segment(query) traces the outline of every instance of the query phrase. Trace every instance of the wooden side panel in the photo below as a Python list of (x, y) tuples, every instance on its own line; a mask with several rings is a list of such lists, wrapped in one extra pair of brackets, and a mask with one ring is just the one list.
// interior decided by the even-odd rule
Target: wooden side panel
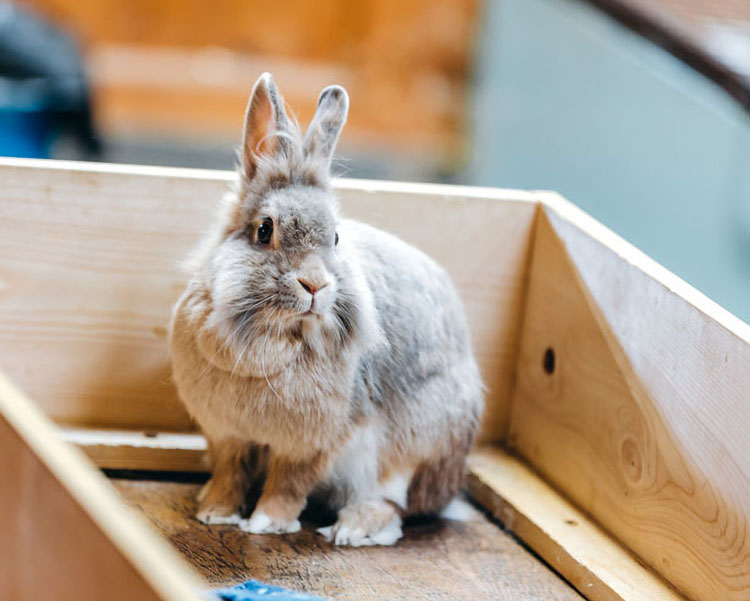
[(0, 598), (31, 601), (51, 597), (62, 600), (99, 599), (156, 601), (158, 597), (91, 521), (88, 515), (71, 499), (12, 429), (5, 420), (0, 419), (0, 453), (4, 457), (3, 491), (0, 497), (0, 527), (3, 533), (0, 549)]
[(57, 439), (53, 427), (0, 376), (0, 456), (3, 460), (2, 486), (0, 492), (0, 598), (19, 601), (101, 599), (124, 601), (187, 601), (196, 599), (199, 586), (196, 577), (173, 557), (173, 552), (133, 517), (100, 475), (85, 465), (73, 450)]
[[(91, 426), (185, 431), (191, 427), (170, 383), (166, 334), (170, 308), (183, 287), (184, 277), (178, 266), (206, 227), (232, 177), (230, 173), (156, 168), (124, 167), (4, 159), (0, 165), (0, 366), (58, 422)], [(506, 423), (511, 372), (516, 348), (526, 260), (536, 204), (531, 194), (472, 188), (348, 181), (338, 183), (344, 213), (396, 233), (431, 254), (449, 270), (466, 303), (478, 356), (490, 391), (483, 440), (499, 439)]]
[(5, 165), (0, 171), (3, 184), (0, 195), (0, 367), (56, 421), (141, 427), (159, 423), (166, 429), (188, 429), (189, 422), (170, 384), (166, 340), (169, 307), (179, 294), (183, 281), (177, 262), (197, 240), (227, 182), (217, 178), (148, 175), (134, 176), (123, 172), (91, 172), (22, 164)]
[(690, 598), (701, 600), (747, 600), (750, 596), (750, 450), (750, 343), (748, 328), (563, 200), (549, 196), (537, 226), (513, 402), (509, 441), (545, 477)]

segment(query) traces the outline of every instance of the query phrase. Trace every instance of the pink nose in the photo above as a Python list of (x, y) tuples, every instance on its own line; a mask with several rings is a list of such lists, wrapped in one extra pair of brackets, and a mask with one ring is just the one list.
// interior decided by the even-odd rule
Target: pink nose
[(302, 278), (298, 278), (298, 281), (305, 290), (312, 295), (313, 295), (318, 291), (326, 286), (328, 284), (318, 285), (314, 283), (309, 280)]

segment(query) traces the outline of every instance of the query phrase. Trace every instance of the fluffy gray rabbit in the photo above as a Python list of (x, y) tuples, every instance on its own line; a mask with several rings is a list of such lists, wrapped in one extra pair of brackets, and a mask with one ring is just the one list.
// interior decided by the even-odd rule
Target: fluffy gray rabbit
[[(348, 96), (341, 86), (324, 88), (305, 139), (285, 111), (285, 104), (269, 73), (255, 83), (246, 113), (238, 187), (229, 195), (219, 218), (190, 261), (191, 281), (173, 309), (170, 340), (174, 379), (183, 402), (208, 439), (213, 474), (199, 496), (198, 518), (206, 523), (238, 523), (241, 529), (255, 533), (288, 533), (300, 529), (298, 518), (310, 495), (322, 497), (339, 514), (335, 525), (320, 531), (338, 545), (394, 544), (400, 537), (403, 517), (440, 512), (459, 492), (483, 405), (483, 389), (461, 302), (446, 272), (422, 252), (389, 234), (359, 222), (340, 218), (330, 179), (331, 158), (348, 112)], [(252, 489), (263, 489), (249, 519), (240, 517)]]

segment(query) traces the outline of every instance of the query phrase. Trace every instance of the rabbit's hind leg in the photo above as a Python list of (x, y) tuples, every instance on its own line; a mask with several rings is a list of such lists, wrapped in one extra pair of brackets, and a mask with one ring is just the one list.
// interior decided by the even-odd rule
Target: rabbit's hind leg
[(329, 502), (333, 509), (338, 509), (338, 518), (334, 526), (318, 529), (329, 541), (339, 545), (359, 546), (380, 545), (392, 545), (402, 536), (401, 523), (401, 514), (407, 505), (407, 493), (414, 469), (402, 465), (394, 466), (386, 459), (379, 459), (382, 439), (378, 423), (365, 425), (351, 437), (350, 441), (338, 456), (327, 482), (330, 491)]
[(463, 487), (465, 480), (467, 449), (456, 445), (451, 453), (422, 462), (416, 469), (410, 482), (407, 494), (408, 504), (405, 512), (407, 516), (432, 515), (439, 515), (456, 497)]
[(320, 533), (324, 535), (328, 541), (340, 545), (355, 546), (392, 545), (401, 538), (402, 534), (400, 514), (392, 503), (381, 499), (354, 503), (343, 508), (339, 513), (337, 522), (332, 526), (319, 529)]

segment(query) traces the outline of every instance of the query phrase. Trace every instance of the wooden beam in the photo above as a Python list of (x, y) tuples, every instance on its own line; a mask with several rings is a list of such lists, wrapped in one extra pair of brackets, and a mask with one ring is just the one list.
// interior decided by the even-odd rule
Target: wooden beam
[(681, 596), (613, 539), (521, 462), (497, 448), (484, 447), (477, 450), (470, 458), (469, 489), (474, 498), (508, 529), (521, 539), (590, 601), (682, 601)]
[(541, 195), (545, 206), (537, 226), (508, 443), (576, 504), (689, 597), (702, 601), (747, 599), (750, 589), (750, 504), (750, 431), (750, 328), (565, 201), (554, 195)]
[(197, 600), (201, 585), (196, 575), (180, 561), (168, 545), (131, 513), (101, 474), (73, 448), (59, 441), (54, 428), (31, 402), (0, 373), (0, 451), (4, 464), (2, 493), (0, 497), (0, 529), (3, 533), (3, 543), (0, 547), (0, 598), (33, 601), (51, 596), (62, 601), (85, 599), (164, 601)]
[(92, 429), (79, 427), (61, 427), (59, 431), (63, 440), (80, 448), (96, 466), (105, 469), (144, 470), (179, 472), (193, 472), (197, 473), (210, 471), (207, 453), (207, 444), (205, 439), (200, 433), (194, 433)]
[[(0, 366), (59, 423), (96, 427), (177, 431), (193, 429), (171, 383), (165, 336), (171, 307), (184, 285), (185, 276), (179, 269), (180, 262), (197, 243), (234, 177), (228, 172), (10, 159), (0, 159), (0, 211)], [(386, 229), (423, 249), (441, 263), (452, 276), (467, 307), (475, 350), (489, 391), (482, 440), (499, 440), (507, 425), (511, 373), (515, 360), (525, 271), (536, 201), (530, 193), (477, 188), (348, 180), (335, 182), (344, 214)]]

